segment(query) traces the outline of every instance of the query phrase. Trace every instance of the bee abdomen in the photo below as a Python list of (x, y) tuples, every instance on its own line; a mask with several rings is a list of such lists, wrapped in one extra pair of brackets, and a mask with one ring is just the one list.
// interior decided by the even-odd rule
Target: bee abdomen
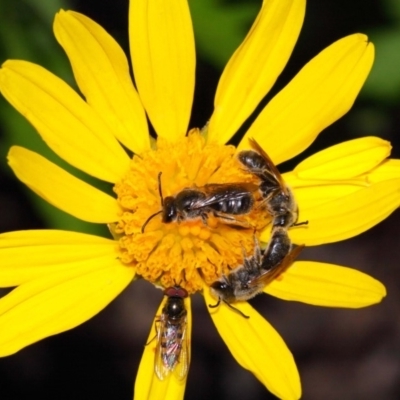
[(292, 245), (286, 229), (280, 228), (275, 228), (273, 233), (266, 249), (263, 255), (261, 266), (262, 270), (269, 270), (274, 268), (281, 263), (284, 259), (290, 252)]
[(250, 212), (253, 205), (253, 197), (249, 194), (236, 199), (229, 199), (220, 201), (216, 203), (213, 207), (214, 210), (223, 213), (228, 214), (239, 215), (244, 214)]

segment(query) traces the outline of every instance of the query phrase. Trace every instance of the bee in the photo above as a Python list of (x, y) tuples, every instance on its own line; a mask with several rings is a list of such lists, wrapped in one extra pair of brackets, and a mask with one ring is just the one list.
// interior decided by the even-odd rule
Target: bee
[(158, 176), (159, 186), (159, 191), (162, 209), (149, 217), (142, 227), (142, 233), (152, 218), (159, 214), (162, 214), (162, 223), (180, 222), (200, 218), (206, 225), (208, 217), (211, 214), (218, 218), (226, 223), (230, 223), (245, 227), (248, 227), (246, 223), (236, 219), (235, 216), (249, 214), (253, 208), (257, 200), (257, 192), (259, 198), (259, 186), (254, 183), (238, 183), (208, 184), (202, 187), (190, 188), (185, 188), (174, 196), (168, 196), (163, 199), (161, 185), (161, 172)]
[(183, 380), (187, 375), (190, 362), (190, 355), (186, 333), (187, 323), (187, 312), (185, 307), (184, 300), (188, 295), (187, 290), (177, 285), (172, 287), (166, 288), (163, 292), (167, 299), (160, 316), (156, 322), (157, 341), (154, 366), (157, 377), (162, 381), (173, 371), (178, 380)]
[(246, 169), (260, 180), (259, 187), (266, 209), (272, 218), (271, 238), (266, 249), (262, 251), (257, 242), (253, 255), (249, 257), (244, 255), (243, 264), (232, 270), (227, 276), (223, 276), (211, 284), (211, 292), (219, 301), (214, 305), (208, 305), (216, 308), (222, 301), (246, 317), (230, 304), (239, 301), (245, 301), (262, 292), (265, 287), (290, 267), (295, 259), (300, 253), (304, 247), (303, 245), (292, 248), (292, 244), (288, 234), (288, 228), (297, 225), (307, 224), (307, 222), (297, 223), (298, 217), (298, 207), (291, 190), (286, 184), (278, 170), (268, 155), (254, 139), (250, 139), (250, 143), (254, 150), (241, 151), (237, 156), (238, 160)]
[(272, 229), (275, 227), (289, 228), (289, 227), (307, 224), (307, 222), (297, 223), (298, 217), (298, 207), (292, 192), (283, 179), (280, 173), (268, 155), (254, 139), (249, 139), (250, 143), (254, 150), (241, 151), (237, 156), (240, 163), (250, 172), (259, 178), (261, 182), (259, 188), (266, 203), (266, 207), (272, 218)]
[(230, 304), (240, 301), (247, 301), (263, 291), (265, 287), (289, 268), (305, 246), (302, 245), (292, 249), (290, 240), (285, 229), (279, 229), (275, 234), (264, 251), (261, 250), (257, 241), (254, 253), (251, 257), (244, 256), (243, 264), (232, 270), (227, 276), (223, 276), (218, 280), (212, 283), (210, 287), (212, 295), (218, 299), (216, 305), (209, 305), (210, 308), (218, 307), (221, 301), (248, 318)]

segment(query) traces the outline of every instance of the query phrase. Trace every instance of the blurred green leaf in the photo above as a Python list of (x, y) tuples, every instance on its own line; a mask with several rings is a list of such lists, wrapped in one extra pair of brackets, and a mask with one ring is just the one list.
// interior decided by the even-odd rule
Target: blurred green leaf
[(61, 9), (65, 9), (69, 8), (69, 2), (65, 0), (25, 0), (26, 4), (32, 8), (36, 13), (37, 15), (41, 17), (43, 21), (52, 21), (56, 12), (57, 12)]
[(400, 1), (398, 0), (386, 0), (382, 2), (387, 15), (392, 18), (396, 18), (400, 24)]
[(232, 54), (240, 44), (247, 33), (261, 5), (261, 0), (258, 5), (248, 1), (234, 5), (215, 0), (189, 0), (196, 39), (196, 45), (199, 53), (207, 59), (215, 66), (221, 70)]
[[(75, 86), (68, 60), (63, 51), (56, 41), (52, 31), (52, 26), (55, 13), (62, 8), (70, 8), (67, 0), (0, 0), (0, 51), (1, 59), (23, 59), (40, 64), (71, 84)], [(5, 101), (0, 101), (0, 116), (3, 128), (3, 135), (0, 148), (1, 167), (8, 173), (13, 173), (6, 164), (6, 155), (11, 145), (19, 145), (30, 149), (41, 154), (77, 176), (98, 187), (102, 184), (71, 167), (52, 152), (29, 123)], [(103, 232), (105, 228), (79, 220), (55, 208), (44, 201), (27, 188), (27, 193), (38, 212), (50, 227), (72, 230), (96, 234)], [(103, 185), (103, 189), (110, 191), (109, 187)]]
[(382, 28), (369, 33), (369, 39), (374, 43), (376, 50), (376, 55), (374, 65), (370, 75), (363, 89), (363, 94), (389, 104), (393, 103), (400, 98), (400, 0), (384, 0), (382, 4), (384, 11), (391, 22), (391, 26), (386, 25)]
[(370, 37), (376, 48), (376, 55), (374, 65), (370, 75), (363, 89), (363, 94), (373, 97), (386, 102), (392, 102), (396, 100), (400, 97), (400, 28), (387, 31), (381, 31), (371, 34)]

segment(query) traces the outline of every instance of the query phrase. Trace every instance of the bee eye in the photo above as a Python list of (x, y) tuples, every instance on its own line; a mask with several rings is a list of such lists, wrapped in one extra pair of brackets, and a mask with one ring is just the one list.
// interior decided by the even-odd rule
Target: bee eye
[(223, 291), (227, 289), (227, 284), (225, 282), (217, 281), (215, 282), (210, 286), (214, 289), (218, 291)]
[(169, 196), (164, 199), (164, 204), (162, 216), (162, 221), (166, 223), (172, 222), (176, 219), (177, 213), (176, 206), (174, 202), (174, 198)]

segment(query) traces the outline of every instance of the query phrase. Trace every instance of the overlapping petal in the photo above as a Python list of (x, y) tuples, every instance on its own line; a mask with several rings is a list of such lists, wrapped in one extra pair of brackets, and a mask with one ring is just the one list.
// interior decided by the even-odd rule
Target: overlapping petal
[(289, 58), (297, 39), (303, 22), (305, 10), (305, 0), (282, 0), (278, 1), (264, 1), (261, 11), (244, 41), (234, 54), (225, 68), (219, 83), (215, 99), (215, 108), (208, 129), (209, 140), (216, 141), (221, 144), (226, 143), (249, 116), (270, 89), (285, 66)]
[(134, 269), (121, 264), (117, 258), (109, 258), (90, 260), (79, 268), (73, 268), (66, 270), (58, 270), (22, 284), (0, 300), (0, 356), (10, 355), (28, 345), (46, 337), (71, 329), (93, 317), (107, 305), (130, 283), (134, 276)]
[(86, 267), (105, 264), (109, 261), (113, 262), (118, 256), (118, 249), (115, 241), (100, 237), (76, 232), (56, 230), (27, 230), (0, 234), (1, 265), (0, 274), (0, 287), (10, 287), (20, 285), (56, 273), (73, 270), (84, 271)]
[(394, 179), (400, 176), (400, 159), (389, 159), (384, 162), (376, 168), (368, 173), (368, 182), (373, 183)]
[[(300, 213), (299, 221), (308, 221), (308, 225), (296, 227), (290, 230), (290, 235), (293, 241), (298, 244), (315, 245), (334, 242), (350, 238), (363, 232), (380, 222), (387, 217), (396, 209), (400, 206), (400, 178), (385, 181), (381, 181), (362, 188), (342, 197), (338, 197), (333, 200), (314, 207), (307, 207), (307, 204), (302, 202), (305, 197), (298, 196), (298, 202)], [(268, 241), (269, 236), (269, 232), (265, 231), (261, 238), (263, 240)]]
[(341, 117), (350, 109), (364, 82), (371, 68), (374, 57), (374, 48), (365, 35), (359, 34), (354, 34), (337, 41), (320, 53), (307, 64), (303, 68), (287, 86), (276, 95), (262, 111), (246, 133), (239, 146), (239, 150), (249, 147), (247, 138), (255, 138), (269, 154), (274, 163), (278, 164), (294, 157), (307, 148), (321, 131)]
[(36, 193), (51, 204), (68, 213), (82, 220), (95, 223), (109, 223), (117, 221), (121, 212), (116, 199), (97, 189), (72, 175), (43, 157), (36, 153), (18, 146), (14, 146), (10, 150), (8, 157), (9, 164), (20, 181), (24, 183)]
[[(154, 363), (156, 340), (155, 341), (156, 334), (155, 323), (153, 323), (143, 354), (137, 375), (135, 383), (134, 400), (146, 400), (150, 399), (169, 400), (176, 400), (183, 399), (186, 385), (186, 379), (182, 381), (178, 381), (172, 373), (165, 381), (160, 381), (156, 376), (154, 372)], [(188, 340), (191, 336), (192, 322), (191, 303), (190, 298), (185, 298), (185, 306), (188, 313), (187, 316), (187, 330)], [(160, 316), (165, 302), (162, 302), (159, 307), (156, 315)]]
[(380, 164), (384, 159), (390, 155), (391, 147), (390, 143), (377, 137), (364, 137), (340, 143), (323, 150), (311, 156), (296, 166), (293, 172), (301, 179), (334, 180), (341, 180), (354, 178), (371, 170)]
[(186, 135), (193, 100), (195, 73), (195, 52), (193, 32), (187, 0), (160, 0), (156, 2), (149, 0), (136, 0), (130, 2), (129, 19), (129, 26), (130, 46), (135, 79), (141, 99), (148, 114), (150, 120), (159, 136), (166, 138), (172, 142)]
[(108, 124), (114, 134), (126, 147), (139, 154), (150, 148), (150, 141), (145, 113), (136, 90), (133, 85), (129, 71), (129, 64), (123, 51), (114, 39), (99, 25), (82, 14), (69, 11), (60, 11), (55, 18), (54, 31), (57, 39), (66, 52), (73, 68), (75, 78), (88, 103)]
[[(283, 174), (284, 181), (294, 190), (296, 200), (301, 206), (302, 211), (322, 205), (349, 195), (372, 184), (398, 178), (400, 174), (400, 160), (390, 159), (384, 160), (386, 154), (390, 149), (389, 143), (378, 138), (366, 137), (342, 143), (316, 153), (297, 166), (293, 171)], [(338, 177), (334, 175), (338, 170)], [(330, 167), (327, 169), (325, 163)]]
[[(215, 309), (209, 309), (210, 314), (217, 329), (232, 354), (242, 367), (252, 372), (273, 394), (282, 399), (298, 399), (301, 395), (301, 388), (299, 375), (292, 355), (281, 337), (269, 323), (246, 302), (234, 303), (237, 308), (250, 318), (246, 319), (238, 313), (223, 304)], [(204, 295), (207, 304), (213, 304), (215, 301), (206, 289)]]
[(299, 184), (303, 182), (305, 186), (296, 187), (295, 192), (296, 201), (300, 206), (300, 212), (303, 216), (305, 211), (311, 212), (315, 208), (347, 196), (363, 188), (368, 186), (368, 184), (365, 177), (361, 180), (352, 182), (352, 181), (327, 184), (327, 182), (323, 182), (315, 184), (309, 181), (297, 181)]
[(88, 104), (63, 81), (43, 68), (30, 62), (20, 61), (6, 61), (0, 71), (0, 90), (5, 97), (36, 129), (49, 146), (61, 157), (72, 165), (91, 175), (109, 182), (117, 182), (127, 170), (129, 165), (129, 158), (115, 138), (111, 130)]
[(366, 274), (350, 268), (330, 264), (314, 262), (305, 262), (301, 261), (295, 263), (283, 274), (279, 280), (275, 280), (264, 289), (264, 292), (284, 300), (299, 301), (313, 305), (329, 307), (335, 307), (356, 308), (365, 307), (380, 302), (386, 294), (386, 289), (380, 282)]

